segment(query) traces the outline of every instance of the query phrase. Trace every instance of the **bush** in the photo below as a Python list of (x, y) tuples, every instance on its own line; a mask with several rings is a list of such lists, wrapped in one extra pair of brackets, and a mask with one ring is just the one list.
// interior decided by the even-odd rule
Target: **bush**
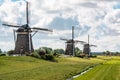
[(46, 54), (44, 58), (46, 59), (44, 60), (47, 60), (54, 61), (55, 59), (53, 55), (47, 54)]
[(40, 56), (44, 56), (46, 53), (44, 51), (40, 51), (38, 53)]
[(6, 56), (6, 54), (0, 54), (0, 56)]
[(94, 55), (93, 55), (88, 57), (95, 58), (98, 56)]
[(31, 56), (36, 58), (40, 58), (40, 57), (37, 52), (33, 52), (31, 55)]
[(32, 57), (38, 58), (51, 61), (55, 61), (55, 57), (51, 54), (47, 54), (43, 51), (42, 50), (40, 51), (36, 51), (31, 54)]
[(58, 57), (62, 54), (54, 53), (53, 56)]
[(9, 55), (13, 55), (14, 54), (14, 50), (11, 50), (6, 53)]
[(87, 55), (83, 54), (78, 55), (77, 57), (83, 58)]

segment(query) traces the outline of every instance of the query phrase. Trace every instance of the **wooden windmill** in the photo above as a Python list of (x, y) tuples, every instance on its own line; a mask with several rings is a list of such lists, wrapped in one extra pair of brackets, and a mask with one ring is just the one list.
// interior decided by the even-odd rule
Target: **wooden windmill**
[[(15, 42), (15, 47), (14, 54), (21, 55), (26, 55), (26, 53), (30, 53), (29, 54), (34, 51), (32, 41), (32, 37), (38, 30), (47, 31), (53, 32), (52, 31), (52, 30), (42, 28), (38, 28), (34, 27), (32, 29), (29, 25), (28, 9), (28, 2), (26, 2), (26, 24), (22, 25), (13, 25), (4, 23), (3, 25), (11, 27), (15, 27), (19, 29), (16, 30), (17, 36), (17, 40)], [(15, 31), (14, 33), (14, 40), (15, 38)], [(34, 33), (32, 36), (31, 34), (33, 31)], [(37, 30), (35, 32), (32, 30)]]
[(92, 56), (90, 47), (98, 47), (95, 45), (91, 45), (89, 41), (89, 34), (88, 37), (88, 43), (86, 43), (84, 44), (83, 53), (89, 56)]
[(84, 41), (74, 40), (74, 26), (72, 26), (72, 39), (68, 39), (60, 38), (60, 40), (63, 40), (67, 42), (65, 42), (66, 44), (66, 48), (65, 53), (66, 55), (70, 55), (75, 56), (76, 55), (75, 52), (75, 45), (76, 43), (80, 43), (84, 44), (85, 42)]

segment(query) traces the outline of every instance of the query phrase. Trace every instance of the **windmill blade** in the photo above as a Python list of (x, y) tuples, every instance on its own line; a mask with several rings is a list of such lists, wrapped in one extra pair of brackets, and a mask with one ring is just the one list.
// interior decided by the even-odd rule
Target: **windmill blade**
[(94, 46), (92, 47), (97, 47), (97, 45), (90, 45), (91, 47)]
[(70, 44), (74, 44), (75, 42), (70, 41), (66, 41), (65, 43)]
[(32, 27), (34, 28), (30, 28), (33, 29), (46, 31), (53, 32), (53, 30), (42, 28)]
[(39, 31), (35, 31), (33, 35), (32, 33), (32, 36), (30, 37), (32, 37)]
[(28, 8), (28, 2), (26, 0), (26, 21), (28, 25), (29, 23), (29, 19)]
[(15, 43), (16, 41), (16, 35), (15, 34), (16, 30), (13, 30), (14, 40)]
[(60, 40), (68, 41), (69, 39), (60, 38)]
[(17, 28), (22, 26), (15, 25), (11, 25), (3, 23), (2, 25), (12, 27), (17, 27)]
[(87, 43), (83, 41), (75, 40), (75, 43), (79, 43), (78, 42), (82, 44), (87, 44)]
[(74, 26), (72, 26), (72, 40), (74, 40)]
[(68, 44), (74, 44), (69, 42), (68, 42), (64, 42)]

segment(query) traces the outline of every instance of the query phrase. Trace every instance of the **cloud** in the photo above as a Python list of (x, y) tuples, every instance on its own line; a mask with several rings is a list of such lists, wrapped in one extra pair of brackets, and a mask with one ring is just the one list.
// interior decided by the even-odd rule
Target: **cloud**
[[(74, 26), (79, 25), (79, 22), (77, 20), (70, 18), (65, 19), (60, 17), (57, 17), (53, 19), (53, 21), (47, 26), (51, 26), (51, 28), (59, 30), (71, 30), (71, 27)], [(56, 26), (57, 26), (57, 27), (56, 28)]]
[[(60, 41), (59, 38), (62, 37), (67, 38), (71, 38), (71, 27), (74, 26), (75, 26), (75, 39), (86, 41), (87, 41), (87, 35), (90, 34), (91, 44), (95, 44), (99, 46), (96, 48), (92, 48), (92, 51), (101, 51), (108, 50), (115, 51), (119, 51), (119, 47), (118, 42), (120, 40), (119, 37), (120, 15), (119, 17), (120, 12), (119, 5), (120, 0), (107, 1), (109, 0), (96, 0), (92, 1), (78, 0), (49, 0), (27, 0), (29, 3), (29, 9), (30, 27), (41, 27), (45, 28), (54, 29), (54, 30), (53, 34), (49, 34), (37, 33), (33, 38), (33, 44), (35, 48), (39, 48), (41, 46), (47, 46), (55, 48), (63, 48), (64, 44), (64, 42)], [(26, 15), (25, 10), (26, 4), (24, 0), (14, 1), (14, 2), (10, 0), (5, 0), (4, 2), (0, 3), (0, 22), (4, 21), (12, 23), (21, 24), (26, 24)], [(0, 46), (7, 46), (2, 44), (5, 44), (3, 43), (10, 41), (8, 40), (15, 42), (10, 38), (13, 36), (12, 32), (12, 28), (6, 27), (1, 25), (0, 28), (0, 34), (4, 33), (2, 34), (4, 35), (0, 35), (1, 36), (0, 41)], [(12, 46), (8, 49), (14, 49)], [(78, 45), (81, 46), (83, 45)]]
[(6, 51), (11, 50), (11, 47), (13, 51), (14, 47), (14, 44), (15, 46), (14, 42), (10, 41), (0, 41), (0, 46), (3, 46), (1, 47), (2, 51)]
[(92, 1), (90, 2), (79, 3), (78, 5), (83, 7), (92, 8), (97, 8), (98, 7), (96, 3), (93, 3)]
[(119, 3), (115, 5), (112, 7), (115, 9), (120, 9), (120, 4)]
[(114, 10), (114, 12), (111, 12), (106, 15), (104, 21), (107, 23), (105, 24), (112, 28), (118, 30), (120, 29), (119, 27), (120, 25), (120, 17), (119, 13), (120, 15), (120, 10)]
[[(107, 36), (103, 37), (101, 38), (103, 39), (95, 41), (97, 46), (99, 47), (95, 49), (101, 51), (102, 51), (103, 47), (105, 52), (105, 50), (114, 51), (120, 51), (119, 49), (117, 49), (115, 48), (119, 46), (118, 42), (119, 44), (119, 40), (118, 37), (114, 36)], [(109, 47), (108, 45), (109, 43)], [(119, 35), (119, 37), (120, 37), (120, 36)], [(101, 44), (102, 44), (102, 45), (101, 46)]]

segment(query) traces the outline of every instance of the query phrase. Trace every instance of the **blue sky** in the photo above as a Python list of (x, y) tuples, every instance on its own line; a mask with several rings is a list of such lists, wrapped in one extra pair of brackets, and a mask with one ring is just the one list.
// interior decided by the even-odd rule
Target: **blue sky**
[[(44, 33), (41, 31), (36, 34), (33, 38), (33, 44), (35, 49), (44, 46), (55, 48), (65, 48), (65, 44), (64, 41), (61, 41), (60, 38), (61, 37), (69, 39), (71, 38), (71, 30), (72, 26), (75, 26), (75, 39), (78, 40), (87, 41), (87, 36), (89, 33), (90, 37), (90, 43), (93, 44), (97, 45), (99, 47), (93, 48), (91, 46), (92, 51), (103, 51), (107, 50), (112, 51), (120, 51), (120, 42), (119, 44), (120, 38), (120, 1), (118, 0), (110, 0), (112, 1), (104, 0), (88, 0), (90, 1), (84, 0), (27, 0), (29, 3), (29, 9), (30, 15), (29, 13), (30, 21), (30, 26), (33, 27), (40, 27), (52, 29), (55, 31), (51, 34), (52, 33)], [(8, 51), (9, 50), (14, 49), (14, 45), (13, 30), (14, 28), (7, 27), (1, 25), (3, 22), (7, 22), (13, 24), (24, 24), (26, 23), (25, 18), (25, 2), (26, 0), (0, 0), (0, 48), (4, 51)], [(79, 44), (75, 45), (81, 49), (82, 50), (83, 49), (83, 45)]]

